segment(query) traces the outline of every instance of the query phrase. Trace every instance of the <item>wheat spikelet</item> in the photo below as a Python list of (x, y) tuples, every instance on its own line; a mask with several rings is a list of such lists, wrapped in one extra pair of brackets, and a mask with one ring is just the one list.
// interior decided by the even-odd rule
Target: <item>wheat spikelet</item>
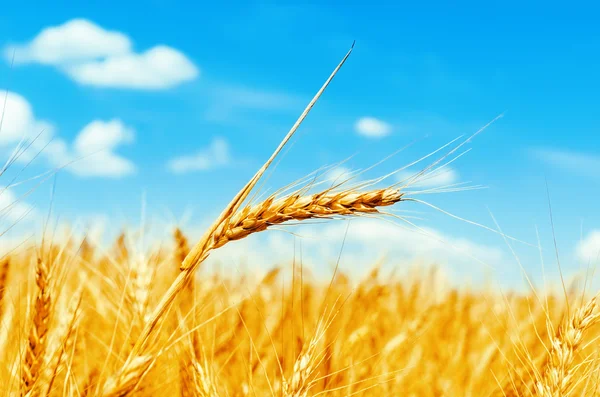
[(536, 383), (536, 391), (538, 396), (543, 397), (553, 397), (564, 396), (573, 382), (573, 378), (576, 368), (572, 367), (575, 353), (581, 344), (583, 339), (584, 332), (600, 320), (600, 314), (594, 312), (597, 307), (597, 296), (595, 296), (582, 307), (576, 310), (566, 322), (562, 323), (558, 329), (556, 334), (551, 340), (551, 349), (542, 379)]
[(47, 337), (51, 312), (51, 298), (49, 284), (50, 275), (48, 266), (39, 255), (37, 259), (35, 280), (37, 291), (33, 309), (33, 323), (28, 338), (28, 342), (21, 369), (21, 391), (23, 395), (30, 394), (40, 374), (47, 343)]

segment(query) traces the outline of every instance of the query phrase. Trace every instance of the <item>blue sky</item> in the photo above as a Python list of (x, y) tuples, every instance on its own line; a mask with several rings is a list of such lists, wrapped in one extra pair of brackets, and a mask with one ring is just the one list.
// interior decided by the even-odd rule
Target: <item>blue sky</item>
[[(35, 11), (16, 2), (4, 7), (0, 19), (0, 89), (9, 93), (1, 143), (5, 154), (17, 143), (14, 137), (45, 131), (39, 142), (53, 141), (21, 177), (38, 174), (70, 160), (95, 153), (58, 174), (54, 199), (54, 214), (67, 222), (86, 217), (110, 219), (110, 226), (138, 223), (143, 194), (147, 201), (147, 213), (166, 224), (191, 213), (185, 224), (191, 230), (202, 229), (265, 160), (355, 39), (354, 52), (298, 133), (298, 137), (266, 184), (272, 191), (325, 165), (334, 164), (354, 155), (343, 167), (353, 170), (364, 169), (416, 139), (420, 142), (368, 173), (374, 177), (403, 166), (460, 135), (472, 133), (502, 112), (507, 113), (468, 146), (473, 150), (456, 162), (436, 183), (470, 182), (487, 186), (485, 190), (426, 196), (428, 201), (462, 217), (493, 227), (490, 210), (507, 234), (535, 244), (537, 224), (550, 267), (555, 267), (546, 182), (548, 186), (563, 267), (574, 270), (600, 249), (600, 218), (596, 206), (600, 190), (600, 139), (598, 133), (600, 37), (594, 10), (581, 6), (570, 9), (506, 3), (496, 6), (464, 3), (450, 6), (443, 3), (366, 6), (330, 2), (326, 5), (251, 3), (191, 6), (183, 2), (152, 1), (120, 3), (102, 2), (75, 6), (37, 5)], [(486, 256), (500, 274), (515, 279), (515, 265), (501, 237), (414, 204), (410, 209), (426, 211), (416, 223)], [(51, 184), (46, 183), (20, 204), (32, 206), (39, 215), (48, 210)], [(536, 250), (518, 244), (516, 248), (528, 271), (540, 272)], [(395, 241), (377, 248), (390, 251), (394, 262), (425, 253), (407, 246), (395, 254)], [(256, 238), (272, 252), (273, 245), (289, 247), (291, 240), (271, 236)], [(333, 241), (342, 241), (344, 227), (327, 229)], [(367, 247), (355, 246), (369, 260), (381, 253)], [(17, 196), (27, 191), (23, 185), (10, 190)], [(285, 247), (283, 257), (293, 255)]]

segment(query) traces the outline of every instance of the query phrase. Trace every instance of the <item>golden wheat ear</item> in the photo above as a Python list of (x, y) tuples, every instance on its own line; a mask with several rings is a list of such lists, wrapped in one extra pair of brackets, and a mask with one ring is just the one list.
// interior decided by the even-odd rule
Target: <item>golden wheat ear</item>
[(50, 270), (46, 261), (39, 255), (36, 262), (35, 275), (36, 293), (33, 306), (32, 315), (32, 322), (27, 341), (27, 345), (21, 367), (21, 391), (25, 394), (30, 393), (34, 388), (43, 368), (43, 362), (47, 346), (47, 339), (52, 308), (52, 301), (50, 291)]
[(556, 334), (551, 340), (551, 348), (547, 360), (543, 374), (542, 379), (537, 381), (535, 389), (538, 396), (543, 397), (560, 396), (567, 395), (568, 390), (573, 386), (575, 373), (579, 367), (572, 365), (576, 354), (583, 341), (583, 336), (586, 331), (594, 325), (600, 322), (600, 315), (597, 311), (597, 300), (598, 296), (595, 296), (582, 307), (574, 311), (571, 316), (567, 317), (558, 329)]

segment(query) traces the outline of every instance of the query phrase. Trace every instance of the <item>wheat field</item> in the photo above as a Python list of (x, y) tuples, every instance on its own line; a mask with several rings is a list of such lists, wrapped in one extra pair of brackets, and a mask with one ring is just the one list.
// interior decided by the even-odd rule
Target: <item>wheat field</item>
[(187, 282), (140, 352), (131, 356), (157, 302), (180, 273), (179, 266), (191, 248), (183, 232), (176, 230), (171, 244), (144, 257), (132, 254), (123, 234), (107, 252), (101, 252), (85, 240), (18, 250), (1, 260), (1, 381), (3, 395), (68, 396), (171, 396), (244, 396), (248, 395), (305, 396), (401, 395), (414, 396), (564, 396), (595, 395), (599, 383), (596, 338), (599, 334), (596, 299), (582, 300), (581, 291), (569, 291), (568, 300), (560, 295), (542, 297), (535, 294), (477, 292), (462, 288), (451, 288), (433, 267), (391, 277), (376, 266), (357, 284), (339, 270), (328, 284), (317, 280), (299, 265), (274, 268), (259, 279), (250, 275), (228, 278), (220, 274), (198, 275)]
[[(385, 217), (387, 208), (411, 200), (410, 183), (380, 187), (385, 178), (355, 186), (340, 183), (313, 191), (319, 184), (296, 185), (260, 201), (252, 200), (250, 194), (350, 54), (349, 52), (263, 167), (232, 200), (199, 241), (189, 241), (179, 228), (174, 231), (172, 241), (164, 242), (144, 253), (133, 252), (127, 233), (122, 234), (110, 249), (102, 249), (86, 238), (63, 241), (45, 239), (36, 244), (18, 247), (2, 257), (0, 266), (0, 395), (39, 396), (488, 396), (565, 396), (598, 395), (600, 365), (596, 340), (600, 332), (596, 297), (584, 288), (572, 288), (556, 293), (506, 292), (450, 286), (433, 266), (390, 275), (371, 262), (363, 265), (373, 271), (357, 282), (338, 268), (327, 282), (314, 277), (299, 263), (283, 264), (260, 277), (250, 273), (232, 276), (223, 273), (207, 274), (201, 265), (210, 254), (231, 242), (285, 223), (364, 216)], [(425, 175), (454, 154), (472, 136), (421, 171)], [(409, 263), (398, 265), (410, 269)]]

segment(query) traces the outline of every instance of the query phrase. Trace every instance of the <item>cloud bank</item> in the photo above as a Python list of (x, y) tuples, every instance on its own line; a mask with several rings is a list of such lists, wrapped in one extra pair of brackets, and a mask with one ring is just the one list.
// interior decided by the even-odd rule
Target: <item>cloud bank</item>
[(64, 169), (69, 172), (84, 177), (109, 177), (114, 178), (123, 177), (135, 173), (136, 167), (132, 161), (116, 153), (121, 146), (134, 142), (135, 136), (134, 131), (118, 119), (105, 121), (101, 120), (93, 120), (81, 129), (71, 144), (56, 135), (56, 130), (52, 123), (37, 119), (29, 102), (22, 96), (13, 92), (7, 92), (5, 101), (0, 102), (6, 111), (0, 135), (0, 146), (15, 145), (23, 139), (29, 140), (31, 144), (28, 150), (19, 156), (19, 161), (25, 162), (31, 160), (38, 152), (53, 167), (62, 167), (72, 163)]

